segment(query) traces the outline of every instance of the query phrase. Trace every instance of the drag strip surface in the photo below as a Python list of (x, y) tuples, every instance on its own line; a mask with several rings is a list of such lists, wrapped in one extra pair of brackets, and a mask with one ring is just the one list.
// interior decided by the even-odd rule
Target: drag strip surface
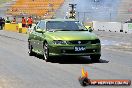
[[(130, 37), (124, 37), (127, 39), (118, 40), (120, 33), (119, 35), (113, 34), (112, 35), (112, 36), (108, 33), (103, 34), (102, 32), (96, 32), (101, 39), (103, 41), (107, 40), (116, 41), (115, 44), (106, 45), (104, 41), (102, 48), (102, 56), (100, 61), (96, 63), (92, 62), (88, 56), (82, 57), (63, 57), (55, 58), (49, 62), (45, 62), (41, 57), (42, 56), (29, 56), (28, 53), (27, 39), (27, 35), (23, 34), (6, 32), (7, 33), (1, 34), (0, 32), (0, 84), (0, 88), (82, 88), (79, 83), (78, 81), (78, 77), (81, 76), (81, 69), (82, 67), (89, 72), (89, 78), (92, 79), (128, 79), (132, 80), (132, 65), (132, 61), (131, 57), (132, 57), (131, 51), (127, 51), (118, 49), (115, 48), (117, 43), (123, 42), (132, 43), (129, 41), (124, 41), (126, 40), (130, 40)], [(107, 88), (104, 86), (102, 87), (96, 87), (97, 88)], [(91, 88), (96, 88), (94, 87), (96, 86), (89, 87)], [(120, 88), (125, 88), (123, 87), (117, 87)], [(126, 88), (132, 88), (130, 87), (132, 86), (128, 87)], [(101, 37), (101, 36), (105, 36), (106, 37)], [(110, 87), (108, 88), (112, 88), (114, 87)]]

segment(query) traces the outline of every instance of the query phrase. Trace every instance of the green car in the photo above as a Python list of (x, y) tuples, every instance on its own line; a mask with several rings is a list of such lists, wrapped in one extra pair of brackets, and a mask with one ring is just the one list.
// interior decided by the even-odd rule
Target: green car
[(29, 50), (29, 55), (34, 55), (32, 54), (36, 53), (44, 56), (42, 57), (47, 61), (51, 59), (51, 57), (56, 56), (66, 56), (64, 55), (73, 56), (90, 56), (91, 60), (96, 61), (97, 61), (100, 59), (101, 55), (101, 46), (99, 38), (93, 33), (89, 32), (81, 22), (75, 20), (69, 19), (45, 19), (47, 20), (42, 20), (39, 22), (37, 24), (29, 34), (28, 42)]

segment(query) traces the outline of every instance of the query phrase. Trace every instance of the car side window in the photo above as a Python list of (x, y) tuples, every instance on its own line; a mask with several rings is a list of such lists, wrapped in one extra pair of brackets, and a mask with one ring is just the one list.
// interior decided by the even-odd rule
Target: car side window
[(40, 22), (38, 22), (34, 28), (34, 31), (37, 31), (35, 30), (41, 28), (39, 26)]
[(36, 28), (45, 29), (46, 29), (45, 23), (46, 22), (42, 21), (38, 24), (38, 27)]

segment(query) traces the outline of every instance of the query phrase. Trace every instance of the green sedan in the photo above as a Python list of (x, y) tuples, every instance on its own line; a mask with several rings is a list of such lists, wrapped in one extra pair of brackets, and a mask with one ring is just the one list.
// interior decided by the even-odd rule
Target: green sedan
[(51, 57), (58, 56), (66, 56), (64, 55), (73, 56), (90, 56), (91, 60), (96, 61), (97, 61), (100, 59), (101, 55), (101, 46), (99, 38), (93, 33), (89, 32), (81, 22), (75, 20), (67, 19), (45, 19), (47, 20), (42, 20), (39, 22), (37, 24), (29, 34), (28, 42), (29, 50), (29, 55), (34, 55), (34, 53), (36, 53), (44, 56), (42, 57), (47, 61), (51, 59)]

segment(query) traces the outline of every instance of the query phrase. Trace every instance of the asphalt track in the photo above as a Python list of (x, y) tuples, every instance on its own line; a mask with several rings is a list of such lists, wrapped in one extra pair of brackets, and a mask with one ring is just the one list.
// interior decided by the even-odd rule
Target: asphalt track
[[(65, 57), (55, 58), (49, 62), (45, 62), (40, 56), (29, 56), (27, 52), (28, 52), (27, 43), (27, 37), (29, 37), (25, 34), (22, 34), (4, 31), (0, 31), (0, 88), (82, 88), (79, 83), (78, 80), (79, 76), (81, 76), (81, 69), (83, 66), (85, 70), (88, 71), (90, 80), (91, 79), (128, 79), (132, 80), (132, 39), (131, 41), (132, 35), (128, 34), (117, 33), (99, 32), (94, 32), (100, 37), (102, 44), (102, 56), (100, 61), (96, 63), (92, 62), (89, 57)], [(107, 88), (106, 86), (91, 86), (87, 88)], [(117, 88), (132, 88), (132, 86), (124, 87), (125, 86), (121, 87), (115, 87)], [(107, 87), (110, 88), (116, 88), (111, 86), (112, 87)]]

